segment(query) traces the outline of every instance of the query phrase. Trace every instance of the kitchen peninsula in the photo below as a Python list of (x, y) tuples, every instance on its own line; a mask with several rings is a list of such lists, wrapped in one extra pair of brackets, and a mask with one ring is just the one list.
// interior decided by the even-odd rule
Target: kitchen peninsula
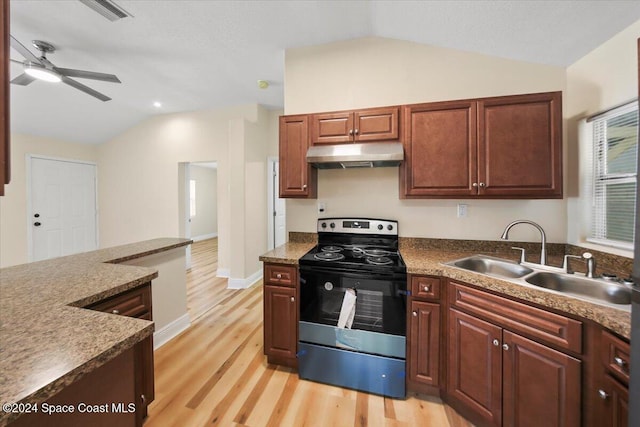
[[(162, 238), (6, 268), (0, 270), (0, 400), (1, 404), (40, 403), (54, 398), (110, 364), (117, 363), (113, 367), (126, 381), (120, 383), (127, 391), (127, 397), (134, 399), (134, 381), (136, 393), (146, 385), (136, 382), (140, 371), (145, 371), (153, 393), (153, 366), (151, 337), (154, 331), (151, 313), (151, 280), (158, 278), (158, 271), (154, 268), (121, 264), (180, 249), (184, 260), (184, 248), (192, 242), (188, 239)], [(122, 415), (128, 425), (139, 423), (146, 410), (149, 397), (136, 404), (136, 413), (107, 415)], [(10, 407), (0, 412), (0, 427), (17, 419), (18, 424), (26, 422), (30, 416), (19, 416), (23, 410), (12, 411)]]

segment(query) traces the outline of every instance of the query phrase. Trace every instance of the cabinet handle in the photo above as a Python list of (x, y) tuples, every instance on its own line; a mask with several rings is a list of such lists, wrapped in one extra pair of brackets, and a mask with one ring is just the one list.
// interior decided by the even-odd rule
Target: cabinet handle
[(359, 133), (359, 129), (355, 129), (355, 132), (354, 132), (357, 136)]
[(110, 313), (117, 315), (121, 314), (120, 313), (119, 310), (115, 309)]
[(621, 358), (616, 356), (614, 359), (615, 364), (621, 368), (624, 368), (626, 364), (626, 362), (622, 359)]
[(482, 182), (481, 183), (480, 181), (479, 186), (483, 188), (486, 187), (486, 184)]
[(476, 188), (477, 186), (478, 188), (478, 183), (474, 182), (473, 184), (472, 182), (472, 187)]
[(302, 188), (305, 189), (307, 188), (307, 184), (303, 184)]
[(281, 273), (277, 273), (276, 276), (277, 279), (281, 279), (282, 278), (282, 274)]
[(354, 130), (352, 129), (349, 130), (349, 135), (353, 135), (354, 134)]
[(494, 346), (499, 346), (500, 344), (498, 340), (496, 339), (494, 339), (493, 342), (492, 342)]
[(290, 298), (291, 302), (295, 302), (295, 297), (291, 296), (293, 297)]
[(510, 350), (509, 349), (509, 345), (505, 343), (505, 344), (502, 345), (502, 348), (506, 351)]
[(141, 394), (141, 400), (143, 404), (146, 403), (146, 396), (143, 394)]
[(599, 389), (598, 392), (599, 397), (604, 400), (606, 400), (609, 396), (609, 394), (603, 390), (601, 389)]
[(425, 285), (423, 289), (425, 293), (426, 292), (430, 292), (430, 285)]
[(417, 312), (416, 311), (412, 311), (412, 315), (415, 317), (417, 317)]

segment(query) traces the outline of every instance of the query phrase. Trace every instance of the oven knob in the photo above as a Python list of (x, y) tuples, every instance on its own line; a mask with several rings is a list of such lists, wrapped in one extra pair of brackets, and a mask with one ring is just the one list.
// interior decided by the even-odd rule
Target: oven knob
[(378, 230), (382, 230), (383, 228), (383, 226), (384, 225), (380, 224), (377, 226)]
[(323, 229), (327, 227), (326, 221), (325, 223), (324, 221), (321, 225), (321, 226)]
[(393, 226), (392, 225), (388, 225), (387, 228), (387, 229), (391, 231), (393, 228)]
[(333, 223), (330, 223), (330, 226), (332, 229), (335, 228), (335, 223), (331, 222)]
[(333, 284), (330, 282), (325, 282), (324, 287), (327, 291), (331, 291), (333, 288)]

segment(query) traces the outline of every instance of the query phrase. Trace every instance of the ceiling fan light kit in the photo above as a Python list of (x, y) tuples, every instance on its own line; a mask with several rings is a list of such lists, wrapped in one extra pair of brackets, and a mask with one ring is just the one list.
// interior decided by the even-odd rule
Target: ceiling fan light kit
[(74, 88), (103, 101), (109, 101), (111, 98), (69, 77), (83, 78), (114, 83), (121, 83), (117, 76), (112, 74), (56, 67), (53, 63), (46, 58), (46, 54), (55, 52), (55, 47), (50, 43), (38, 40), (32, 40), (33, 46), (41, 52), (41, 56), (39, 58), (12, 36), (10, 36), (10, 45), (26, 59), (22, 62), (13, 60), (10, 61), (22, 63), (25, 72), (14, 78), (11, 83), (16, 85), (27, 86), (36, 79), (51, 82), (62, 82)]

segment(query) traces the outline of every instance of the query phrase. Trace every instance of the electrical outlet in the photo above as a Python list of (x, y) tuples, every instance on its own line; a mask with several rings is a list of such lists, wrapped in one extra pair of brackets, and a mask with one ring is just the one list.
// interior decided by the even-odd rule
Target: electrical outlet
[(318, 202), (317, 206), (318, 208), (318, 214), (324, 214), (326, 210), (326, 206), (324, 202)]
[(468, 205), (466, 204), (458, 204), (457, 207), (457, 216), (458, 218), (462, 218), (467, 217)]

